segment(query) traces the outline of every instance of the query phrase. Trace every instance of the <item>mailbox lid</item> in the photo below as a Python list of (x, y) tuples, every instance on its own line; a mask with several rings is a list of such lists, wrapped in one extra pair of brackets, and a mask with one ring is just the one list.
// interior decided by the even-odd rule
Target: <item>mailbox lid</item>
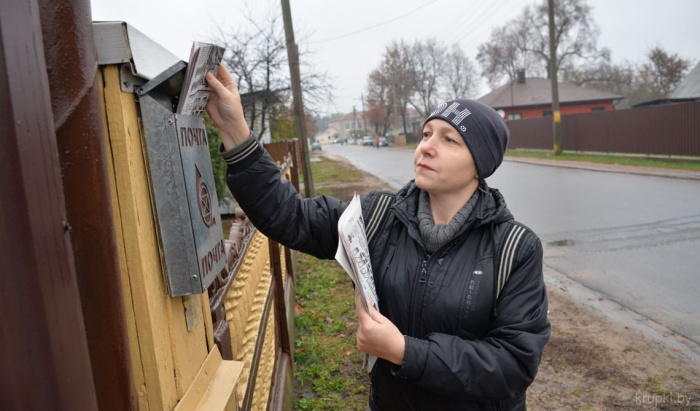
[(187, 190), (183, 173), (174, 114), (150, 95), (145, 95), (140, 98), (142, 124), (145, 137), (149, 183), (152, 196), (152, 206), (155, 217), (159, 246), (165, 279), (171, 296), (178, 296), (202, 293), (202, 286), (197, 262), (196, 247), (192, 229)]
[(146, 80), (150, 80), (168, 68), (182, 60), (177, 56), (126, 22), (120, 21), (106, 21), (102, 22), (93, 22), (93, 32), (97, 51), (98, 65), (104, 65), (126, 63), (130, 63), (133, 74)]

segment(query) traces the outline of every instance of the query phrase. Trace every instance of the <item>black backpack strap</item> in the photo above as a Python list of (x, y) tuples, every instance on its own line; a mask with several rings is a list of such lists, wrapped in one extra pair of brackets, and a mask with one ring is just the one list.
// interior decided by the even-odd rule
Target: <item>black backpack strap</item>
[(370, 212), (366, 224), (366, 230), (368, 245), (374, 239), (385, 221), (391, 206), (395, 200), (395, 195), (387, 193), (379, 193)]
[[(498, 314), (496, 307), (498, 298), (508, 279), (511, 273), (513, 262), (517, 253), (520, 242), (527, 230), (526, 228), (516, 223), (511, 222), (506, 230), (501, 242), (494, 262), (495, 272), (495, 281), (493, 291), (493, 310), (492, 315), (497, 318)], [(494, 235), (492, 230), (492, 236)], [(493, 241), (496, 241), (494, 237)]]
[(497, 286), (496, 299), (500, 294), (500, 293), (508, 279), (511, 272), (513, 262), (518, 248), (517, 248), (526, 230), (526, 228), (517, 224), (512, 224), (512, 226), (506, 231), (499, 255), (499, 260), (497, 276)]

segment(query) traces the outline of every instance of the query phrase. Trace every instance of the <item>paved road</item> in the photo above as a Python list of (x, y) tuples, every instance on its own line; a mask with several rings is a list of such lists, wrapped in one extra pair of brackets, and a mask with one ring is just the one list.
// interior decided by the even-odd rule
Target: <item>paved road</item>
[[(506, 161), (488, 183), (502, 191), (515, 217), (537, 232), (545, 245), (545, 264), (620, 304), (645, 316), (700, 344), (700, 181), (575, 169), (510, 162)], [(400, 149), (334, 145), (323, 147), (327, 152), (345, 157), (358, 167), (382, 178), (397, 189), (413, 178), (412, 152)]]

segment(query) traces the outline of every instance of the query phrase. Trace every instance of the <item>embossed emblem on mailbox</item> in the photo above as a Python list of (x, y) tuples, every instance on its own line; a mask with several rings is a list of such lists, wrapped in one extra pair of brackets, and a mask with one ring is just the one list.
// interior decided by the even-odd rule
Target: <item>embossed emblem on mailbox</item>
[(212, 227), (216, 221), (212, 208), (212, 202), (208, 187), (207, 186), (203, 179), (200, 171), (195, 164), (197, 190), (199, 197), (199, 211), (204, 223), (207, 227)]

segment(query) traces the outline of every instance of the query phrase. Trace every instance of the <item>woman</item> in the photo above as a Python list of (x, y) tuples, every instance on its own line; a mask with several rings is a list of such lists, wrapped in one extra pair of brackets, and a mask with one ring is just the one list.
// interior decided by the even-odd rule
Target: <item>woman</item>
[[(415, 179), (398, 192), (371, 192), (361, 200), (365, 222), (380, 214), (379, 228), (369, 236), (370, 255), (381, 314), (372, 308), (369, 316), (356, 300), (358, 349), (379, 358), (372, 372), (369, 405), (372, 410), (406, 410), (525, 409), (525, 393), (535, 376), (550, 329), (547, 317), (547, 298), (542, 276), (542, 246), (536, 235), (514, 220), (498, 190), (487, 187), (485, 180), (502, 162), (508, 138), (508, 126), (493, 109), (470, 100), (456, 100), (441, 104), (425, 121), (422, 139), (414, 155)], [(244, 119), (236, 82), (222, 65), (216, 77), (210, 74), (206, 78), (214, 90), (206, 108), (220, 132), (223, 143), (222, 156), (228, 165), (227, 182), (238, 203), (259, 231), (285, 245), (320, 258), (333, 259), (338, 243), (337, 222), (348, 203), (324, 196), (304, 200), (287, 181), (281, 181), (277, 167), (249, 131)]]

